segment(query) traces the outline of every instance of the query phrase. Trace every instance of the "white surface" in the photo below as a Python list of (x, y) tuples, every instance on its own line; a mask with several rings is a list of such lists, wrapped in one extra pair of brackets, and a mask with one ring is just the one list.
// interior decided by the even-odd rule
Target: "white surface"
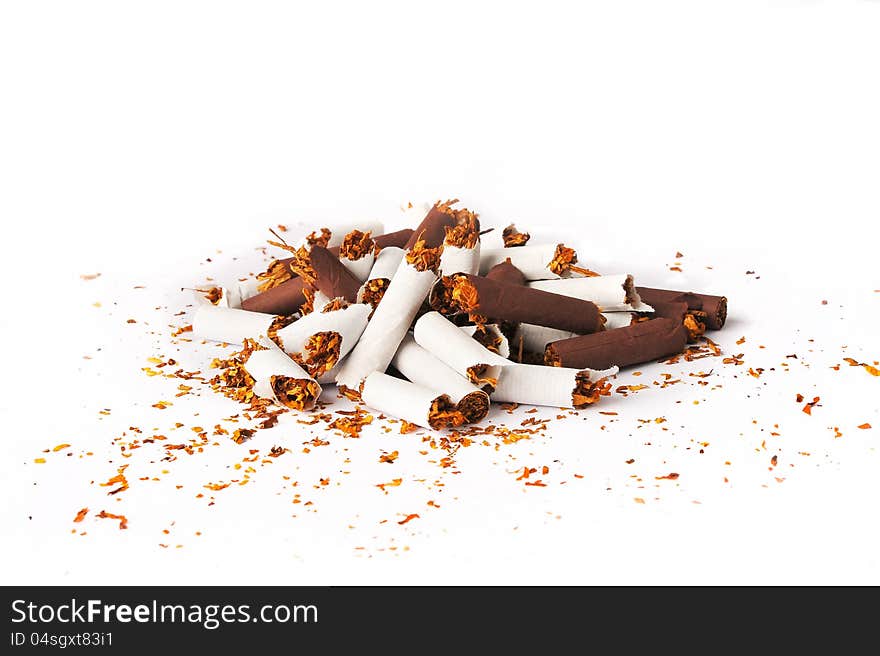
[[(481, 9), (472, 3), (328, 5), (80, 2), (4, 3), (0, 9), (0, 209), (4, 230), (0, 253), (7, 311), (0, 313), (5, 362), (0, 409), (3, 431), (0, 581), (7, 583), (513, 583), (880, 584), (876, 509), (880, 500), (880, 380), (841, 359), (880, 360), (878, 242), (880, 2), (747, 0), (725, 3), (632, 1)], [(452, 468), (417, 434), (384, 433), (378, 420), (354, 440), (296, 423), (292, 414), (241, 447), (219, 435), (218, 446), (166, 463), (156, 443), (123, 458), (112, 440), (133, 426), (185, 443), (240, 408), (194, 384), (199, 396), (175, 397), (180, 381), (144, 374), (148, 356), (175, 357), (186, 370), (204, 369), (221, 347), (169, 341), (191, 296), (177, 288), (259, 272), (266, 228), (282, 223), (381, 218), (393, 229), (400, 203), (459, 197), (498, 230), (513, 221), (537, 243), (565, 238), (589, 269), (632, 272), (639, 283), (728, 294), (732, 317), (716, 339), (728, 355), (744, 353), (741, 367), (706, 358), (689, 365), (648, 365), (615, 381), (650, 387), (551, 423), (546, 435), (505, 445), (498, 437), (459, 450)], [(494, 406), (489, 420), (511, 426), (557, 412), (507, 414)], [(125, 463), (130, 489), (112, 496), (101, 485)], [(102, 509), (129, 517), (129, 530), (93, 516)], [(822, 399), (809, 417), (793, 399), (797, 393)], [(202, 485), (245, 478), (251, 482), (212, 492)], [(292, 450), (276, 459), (264, 458), (276, 443)], [(713, 370), (706, 387), (686, 373)], [(660, 390), (663, 371), (684, 382)], [(84, 505), (93, 510), (80, 525), (70, 521)], [(378, 463), (380, 453), (400, 453), (394, 463)], [(161, 398), (175, 403), (165, 411), (150, 407)], [(318, 435), (330, 445), (303, 445)], [(71, 449), (42, 454), (61, 442)], [(517, 481), (524, 466), (538, 471)], [(548, 487), (523, 486), (540, 477)], [(400, 477), (398, 487), (374, 487)]]

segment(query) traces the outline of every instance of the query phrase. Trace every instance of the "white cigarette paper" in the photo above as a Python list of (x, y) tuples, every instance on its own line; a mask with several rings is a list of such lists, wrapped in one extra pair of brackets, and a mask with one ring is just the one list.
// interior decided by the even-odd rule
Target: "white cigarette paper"
[[(508, 358), (510, 354), (510, 346), (508, 340), (501, 331), (497, 324), (487, 324), (483, 327), (490, 335), (498, 341), (498, 354), (503, 358)], [(477, 331), (478, 326), (463, 326), (459, 329), (472, 338)]]
[[(352, 304), (345, 308), (328, 312), (314, 312), (277, 331), (277, 339), (284, 351), (291, 355), (307, 356), (306, 345), (313, 335), (323, 332), (334, 332), (339, 335), (341, 341), (338, 361), (331, 371), (339, 366), (342, 360), (354, 347), (367, 325), (370, 307), (362, 304)], [(326, 373), (318, 380), (325, 379)]]
[(314, 295), (312, 307), (313, 307), (313, 313), (320, 313), (326, 305), (327, 305), (334, 299), (332, 299), (319, 290), (315, 290)]
[(518, 325), (513, 338), (513, 348), (515, 353), (519, 353), (520, 341), (522, 345), (524, 351), (543, 354), (546, 344), (555, 341), (577, 336), (577, 333), (546, 327), (523, 323)]
[(502, 371), (498, 384), (492, 396), (492, 401), (541, 406), (566, 407), (570, 408), (574, 406), (573, 393), (577, 386), (577, 375), (583, 371), (587, 376), (589, 381), (594, 382), (602, 378), (614, 375), (619, 371), (616, 367), (600, 371), (588, 369), (581, 370), (577, 369), (524, 364), (511, 364)]
[(237, 282), (230, 286), (230, 307), (241, 308), (241, 301), (253, 297), (260, 293), (258, 286), (264, 281), (254, 278), (249, 278), (246, 280)]
[(604, 312), (613, 312), (636, 311), (640, 312), (653, 311), (653, 308), (642, 302), (633, 284), (632, 276), (627, 274), (597, 276), (528, 282), (528, 286), (537, 289), (558, 294), (590, 301), (594, 303)]
[(344, 267), (350, 271), (360, 282), (365, 282), (368, 278), (373, 266), (375, 257), (373, 253), (371, 252), (356, 260), (353, 260), (343, 257), (338, 258)]
[(478, 240), (473, 249), (463, 248), (455, 246), (445, 245), (441, 254), (439, 269), (442, 275), (451, 275), (455, 273), (477, 274), (480, 267), (480, 254), (481, 250), (479, 241)]
[[(543, 353), (548, 343), (578, 336), (578, 333), (530, 324), (522, 323), (517, 326), (513, 339), (513, 352), (518, 352), (521, 340), (523, 350), (535, 353)], [(628, 326), (632, 323), (633, 312), (608, 312), (602, 314), (606, 321), (604, 326), (605, 330), (610, 330)]]
[[(255, 381), (253, 389), (255, 394), (263, 398), (267, 398), (283, 406), (298, 409), (307, 410), (313, 407), (322, 390), (316, 381), (276, 345), (270, 342), (267, 349), (252, 352), (244, 365), (245, 369)], [(303, 399), (302, 407), (293, 406), (290, 402), (278, 397), (272, 384), (273, 376), (276, 380), (276, 384), (283, 379), (291, 379), (295, 381), (300, 381), (306, 390)]]
[(243, 344), (246, 338), (254, 339), (265, 345), (269, 328), (276, 319), (275, 315), (217, 306), (206, 304), (198, 307), (192, 321), (194, 337), (231, 344)]
[(357, 344), (343, 363), (336, 377), (336, 383), (357, 392), (362, 381), (374, 371), (384, 372), (393, 358), (399, 345), (437, 277), (432, 270), (420, 271), (404, 259), (400, 263), (387, 290)]
[(476, 393), (486, 395), (483, 391), (416, 342), (413, 336), (408, 334), (401, 343), (391, 364), (409, 380), (416, 384), (436, 392), (447, 394), (453, 402), (457, 403), (465, 396)]
[[(558, 244), (542, 244), (503, 248), (483, 248), (480, 254), (480, 275), (484, 275), (493, 267), (504, 262), (509, 258), (514, 266), (521, 271), (527, 281), (554, 279), (560, 279), (559, 275), (551, 271), (547, 266), (553, 261)], [(571, 273), (570, 276), (577, 276), (581, 274)]]
[[(450, 367), (456, 372), (480, 386), (479, 380), (498, 379), (502, 368), (511, 363), (503, 357), (487, 349), (437, 312), (428, 312), (415, 323), (414, 336), (416, 342)], [(491, 382), (485, 385), (491, 388)]]
[(363, 402), (378, 411), (401, 419), (425, 428), (433, 428), (430, 424), (429, 417), (432, 406), (435, 400), (443, 395), (433, 390), (374, 370), (364, 381), (361, 396)]
[(602, 312), (603, 316), (606, 320), (604, 326), (605, 330), (611, 330), (630, 326), (635, 315), (630, 312)]
[(375, 258), (371, 269), (368, 275), (365, 283), (361, 287), (358, 293), (358, 302), (362, 302), (363, 298), (363, 293), (367, 282), (378, 279), (392, 279), (405, 255), (405, 251), (401, 248), (397, 247), (385, 247), (380, 250), (379, 254)]

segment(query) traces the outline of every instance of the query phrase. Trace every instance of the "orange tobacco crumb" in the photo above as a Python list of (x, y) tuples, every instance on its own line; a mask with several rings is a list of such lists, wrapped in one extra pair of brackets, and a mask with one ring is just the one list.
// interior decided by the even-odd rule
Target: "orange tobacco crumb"
[(578, 261), (576, 252), (563, 244), (558, 244), (552, 259), (547, 265), (548, 269), (553, 273), (559, 276), (564, 277), (573, 272), (589, 277), (598, 276), (599, 274), (589, 269), (574, 266)]
[(802, 410), (805, 414), (811, 415), (812, 408), (818, 404), (820, 397), (816, 396), (813, 400), (805, 405)]
[(119, 529), (128, 529), (128, 522), (127, 518), (123, 515), (112, 514), (103, 510), (95, 516), (101, 518), (114, 519), (119, 520)]
[(83, 521), (89, 511), (89, 507), (84, 507), (78, 511), (73, 521), (74, 523), (78, 523)]
[(525, 245), (530, 240), (530, 233), (520, 232), (516, 229), (515, 224), (511, 224), (502, 230), (502, 236), (505, 247), (516, 247)]
[(872, 428), (871, 424), (866, 422), (856, 427), (859, 429), (870, 429)]
[(386, 463), (391, 464), (399, 457), (399, 452), (396, 450), (388, 454), (384, 454), (380, 456), (379, 461), (381, 463)]
[(398, 522), (399, 525), (403, 525), (414, 519), (420, 518), (420, 515), (418, 514), (413, 513), (408, 515), (402, 520)]

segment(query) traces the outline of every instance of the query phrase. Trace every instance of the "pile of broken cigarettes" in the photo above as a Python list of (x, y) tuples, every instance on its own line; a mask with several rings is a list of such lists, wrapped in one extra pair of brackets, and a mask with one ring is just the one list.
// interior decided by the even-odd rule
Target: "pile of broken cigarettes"
[(242, 346), (238, 352), (211, 364), (222, 371), (212, 381), (214, 388), (271, 418), (284, 409), (311, 410), (330, 384), (350, 399), (415, 426), (441, 430), (478, 422), (487, 416), (492, 402), (581, 409), (610, 394), (610, 380), (623, 368), (679, 354), (706, 331), (722, 329), (727, 315), (727, 299), (721, 296), (635, 286), (630, 274), (600, 275), (579, 265), (576, 252), (563, 244), (530, 245), (529, 236), (510, 225), (502, 231), (503, 246), (482, 249), (479, 216), (453, 201), (439, 202), (415, 215), (416, 227), (383, 234), (381, 224), (372, 221), (315, 230), (296, 246), (279, 238), (268, 243), (287, 252), (288, 257), (274, 260), (253, 282), (201, 289), (192, 322), (193, 337)]

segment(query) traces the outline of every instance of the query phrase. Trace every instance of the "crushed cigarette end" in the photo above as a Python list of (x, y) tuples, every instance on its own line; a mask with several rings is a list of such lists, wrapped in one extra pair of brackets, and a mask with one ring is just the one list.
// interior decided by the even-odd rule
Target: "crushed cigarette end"
[(467, 368), (467, 374), (469, 379), (473, 384), (486, 390), (487, 391), (494, 390), (498, 382), (497, 378), (490, 377), (485, 375), (491, 366), (484, 363), (480, 363)]

